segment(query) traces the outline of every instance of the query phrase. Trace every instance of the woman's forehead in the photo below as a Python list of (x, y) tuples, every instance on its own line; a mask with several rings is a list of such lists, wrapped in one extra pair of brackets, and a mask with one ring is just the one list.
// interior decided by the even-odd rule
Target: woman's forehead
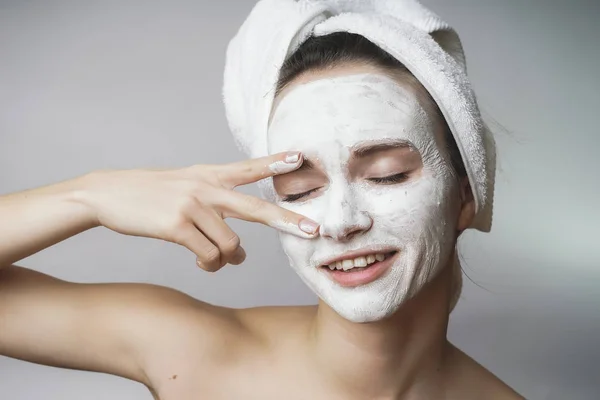
[(433, 140), (434, 126), (431, 116), (423, 109), (414, 91), (404, 87), (387, 76), (375, 74), (355, 74), (330, 78), (319, 79), (296, 87), (287, 93), (279, 101), (269, 126), (268, 137), (269, 149), (270, 153), (294, 149), (301, 150), (317, 150), (323, 146), (350, 147), (371, 140), (403, 140), (414, 143), (416, 147), (428, 137)]

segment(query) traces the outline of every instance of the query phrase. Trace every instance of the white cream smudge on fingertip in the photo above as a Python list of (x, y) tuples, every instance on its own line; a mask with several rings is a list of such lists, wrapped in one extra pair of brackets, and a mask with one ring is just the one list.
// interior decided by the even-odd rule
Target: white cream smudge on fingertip
[(286, 156), (284, 160), (279, 160), (274, 162), (269, 165), (269, 170), (274, 174), (284, 174), (292, 171), (297, 169), (302, 160), (302, 158), (299, 153), (291, 153)]

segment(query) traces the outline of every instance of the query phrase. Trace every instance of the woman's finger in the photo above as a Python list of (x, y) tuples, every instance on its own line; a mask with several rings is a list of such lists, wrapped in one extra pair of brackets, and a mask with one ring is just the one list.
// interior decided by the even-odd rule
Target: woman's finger
[(231, 217), (244, 220), (251, 222), (258, 222), (284, 232), (290, 233), (303, 238), (313, 238), (317, 236), (319, 231), (319, 224), (306, 217), (263, 200), (256, 197), (233, 191), (227, 191), (217, 198), (219, 198), (219, 206), (223, 214), (223, 218)]
[(234, 265), (238, 265), (242, 263), (246, 258), (246, 254), (244, 249), (240, 246), (236, 250), (230, 260), (229, 263)]
[(251, 159), (233, 163), (221, 165), (217, 168), (219, 179), (224, 186), (228, 188), (233, 188), (242, 185), (251, 183), (272, 176), (290, 172), (300, 167), (303, 161), (302, 154), (298, 152), (285, 152), (269, 156)]
[(191, 217), (195, 225), (202, 233), (209, 240), (218, 248), (220, 255), (218, 269), (230, 262), (240, 245), (240, 240), (238, 236), (214, 210), (202, 207), (197, 207), (192, 213)]
[(195, 225), (191, 223), (185, 225), (178, 230), (174, 239), (174, 242), (187, 248), (197, 256), (197, 263), (199, 267), (208, 271), (213, 272), (220, 268), (220, 252), (217, 246), (216, 246), (200, 232)]

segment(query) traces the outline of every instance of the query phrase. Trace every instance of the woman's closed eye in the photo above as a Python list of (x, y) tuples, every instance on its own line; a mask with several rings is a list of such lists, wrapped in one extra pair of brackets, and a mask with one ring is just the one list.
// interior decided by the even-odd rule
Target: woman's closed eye
[(319, 189), (319, 187), (301, 193), (293, 194), (286, 195), (282, 197), (282, 201), (285, 202), (291, 202), (299, 200), (309, 195)]
[(380, 184), (391, 184), (403, 182), (409, 178), (409, 175), (405, 172), (401, 172), (403, 173), (398, 173), (393, 175), (382, 177), (377, 177), (367, 178), (369, 181)]

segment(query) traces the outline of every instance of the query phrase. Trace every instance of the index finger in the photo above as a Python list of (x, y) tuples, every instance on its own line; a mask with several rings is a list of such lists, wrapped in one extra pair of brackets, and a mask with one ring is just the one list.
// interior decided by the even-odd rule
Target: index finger
[(271, 176), (287, 173), (299, 168), (302, 165), (303, 159), (301, 152), (283, 152), (272, 155), (226, 164), (219, 166), (218, 171), (220, 181), (228, 188), (233, 188), (242, 185), (252, 183)]

